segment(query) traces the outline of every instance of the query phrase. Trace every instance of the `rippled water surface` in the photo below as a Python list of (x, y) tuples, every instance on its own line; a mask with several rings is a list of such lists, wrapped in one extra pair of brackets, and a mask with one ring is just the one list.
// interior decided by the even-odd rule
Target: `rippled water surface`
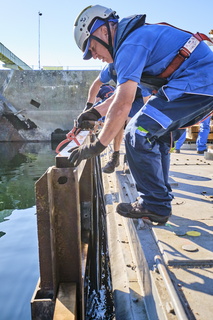
[(55, 165), (55, 153), (52, 149), (50, 143), (0, 143), (0, 320), (31, 320), (30, 303), (39, 275), (36, 211), (35, 204), (35, 191), (34, 193), (35, 182), (49, 167)]

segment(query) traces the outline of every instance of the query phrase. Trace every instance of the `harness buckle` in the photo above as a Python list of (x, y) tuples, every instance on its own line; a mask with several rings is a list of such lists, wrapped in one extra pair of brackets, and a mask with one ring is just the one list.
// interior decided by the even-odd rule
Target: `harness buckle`
[(182, 47), (179, 51), (178, 53), (182, 58), (183, 56), (184, 60), (188, 59), (189, 58), (191, 53), (190, 52), (189, 50), (184, 47)]

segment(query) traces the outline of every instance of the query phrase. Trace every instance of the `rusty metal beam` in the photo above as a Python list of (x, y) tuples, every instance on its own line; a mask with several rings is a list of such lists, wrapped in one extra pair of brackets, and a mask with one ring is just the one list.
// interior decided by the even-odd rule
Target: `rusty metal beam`
[(50, 292), (49, 296), (47, 291), (45, 291), (45, 292), (41, 290), (40, 283), (40, 279), (39, 279), (31, 300), (31, 318), (34, 320), (48, 320), (53, 318), (55, 302), (52, 298), (52, 293)]
[(37, 222), (39, 252), (40, 270), (40, 286), (45, 296), (45, 292), (51, 291), (53, 296), (53, 281), (52, 260), (51, 249), (50, 226), (49, 203), (49, 197), (47, 181), (47, 171), (36, 183), (35, 189), (36, 193)]
[(36, 183), (36, 200), (38, 215), (39, 258), (40, 260), (40, 275), (41, 279), (39, 288), (34, 300), (32, 308), (36, 309), (36, 305), (40, 307), (37, 297), (42, 294), (43, 301), (42, 310), (45, 309), (47, 296), (51, 293), (53, 302), (57, 296), (59, 287), (61, 283), (76, 283), (77, 287), (78, 307), (78, 312), (83, 320), (84, 312), (82, 269), (82, 259), (80, 213), (80, 209), (79, 186), (77, 170), (74, 168), (62, 168), (50, 167), (47, 171)]
[(54, 288), (54, 295), (55, 297), (58, 287), (58, 283), (63, 282), (76, 282), (81, 284), (81, 244), (80, 221), (80, 211), (79, 188), (76, 170), (69, 168), (57, 168), (53, 167), (51, 171), (48, 172), (48, 186), (50, 213), (51, 235), (53, 266), (53, 271), (55, 283)]
[[(32, 307), (32, 319), (44, 319), (38, 317), (40, 308), (40, 314), (44, 313), (52, 312), (53, 306), (60, 305), (58, 298), (64, 292), (62, 286), (66, 283), (70, 292), (69, 284), (75, 284), (76, 288), (77, 310), (78, 319), (84, 320), (84, 282), (86, 271), (88, 248), (92, 232), (93, 196), (93, 190), (94, 160), (83, 161), (77, 168), (71, 167), (68, 160), (70, 144), (56, 158), (56, 166), (50, 167), (40, 179), (36, 183), (36, 198), (39, 250), (40, 274), (40, 280), (31, 303)], [(81, 137), (81, 142), (90, 141), (90, 137), (88, 132), (84, 132)], [(60, 307), (56, 313), (60, 314)], [(53, 319), (50, 315), (48, 319)]]

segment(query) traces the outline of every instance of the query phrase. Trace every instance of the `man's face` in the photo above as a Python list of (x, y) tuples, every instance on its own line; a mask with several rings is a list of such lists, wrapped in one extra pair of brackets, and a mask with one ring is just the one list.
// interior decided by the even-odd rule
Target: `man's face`
[[(90, 49), (93, 58), (96, 59), (102, 60), (102, 62), (112, 63), (113, 61), (113, 60), (108, 50), (101, 44), (97, 41), (93, 39), (91, 39), (90, 44), (89, 51)], [(107, 28), (104, 26), (103, 26), (99, 28), (92, 34), (102, 40), (108, 44), (108, 35)]]

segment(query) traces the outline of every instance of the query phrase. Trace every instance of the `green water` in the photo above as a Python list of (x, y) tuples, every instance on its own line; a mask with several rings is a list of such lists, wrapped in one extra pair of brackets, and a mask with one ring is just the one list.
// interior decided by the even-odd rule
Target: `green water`
[(35, 182), (49, 167), (55, 165), (55, 153), (50, 144), (51, 143), (0, 143), (0, 320), (31, 320), (30, 303), (39, 275), (38, 249), (36, 212), (35, 201), (35, 191), (34, 193)]

